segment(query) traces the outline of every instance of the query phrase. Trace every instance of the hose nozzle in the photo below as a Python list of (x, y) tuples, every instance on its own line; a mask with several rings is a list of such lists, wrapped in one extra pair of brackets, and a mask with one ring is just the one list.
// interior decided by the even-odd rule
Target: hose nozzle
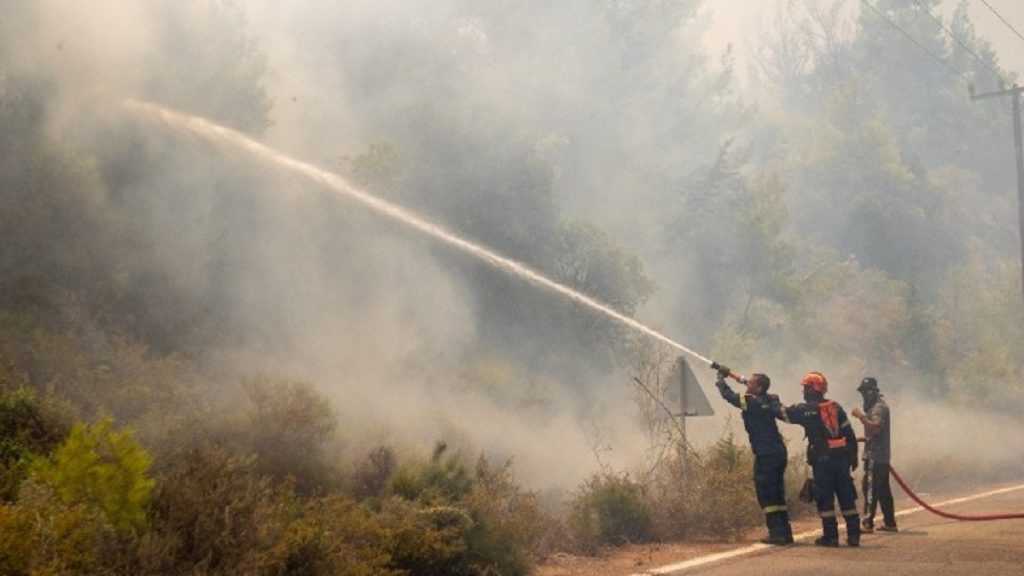
[(722, 365), (716, 361), (712, 361), (710, 367), (715, 370), (724, 377), (727, 376), (742, 384), (747, 384), (747, 378), (734, 372), (726, 366)]

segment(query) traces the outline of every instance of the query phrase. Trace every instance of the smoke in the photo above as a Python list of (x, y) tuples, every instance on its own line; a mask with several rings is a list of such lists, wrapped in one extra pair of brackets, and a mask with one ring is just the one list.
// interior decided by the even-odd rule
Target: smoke
[[(633, 469), (649, 448), (632, 402), (632, 365), (592, 313), (561, 303), (512, 277), (494, 274), (407, 228), (241, 153), (123, 115), (115, 104), (125, 98), (151, 100), (239, 129), (294, 157), (358, 180), (376, 193), (516, 260), (552, 263), (572, 223), (589, 222), (604, 235), (603, 254), (634, 254), (657, 289), (648, 301), (633, 297), (637, 319), (702, 352), (713, 352), (743, 372), (769, 372), (784, 401), (796, 402), (801, 373), (820, 368), (835, 382), (835, 396), (849, 409), (860, 401), (844, 387), (867, 372), (918, 361), (889, 354), (910, 324), (904, 286), (866, 273), (847, 257), (821, 250), (831, 231), (806, 226), (823, 214), (849, 219), (829, 205), (775, 215), (750, 208), (773, 193), (764, 172), (799, 172), (807, 150), (777, 134), (786, 118), (757, 118), (730, 85), (730, 69), (705, 54), (699, 41), (710, 23), (699, 2), (545, 2), (272, 1), (94, 2), (78, 7), (53, 0), (26, 3), (0, 0), (4, 62), (0, 72), (0, 101), (24, 89), (26, 76), (49, 82), (46, 117), (54, 139), (89, 152), (109, 190), (104, 205), (112, 226), (146, 242), (109, 248), (109, 269), (131, 278), (120, 288), (140, 302), (141, 331), (159, 352), (186, 350), (211, 372), (231, 379), (267, 369), (310, 380), (337, 405), (343, 434), (355, 451), (381, 441), (425, 447), (442, 438), (464, 450), (514, 460), (517, 472), (534, 487), (569, 486), (601, 465)], [(921, 467), (952, 452), (973, 467), (1011, 465), (987, 438), (1020, 426), (995, 416), (945, 407), (904, 371), (882, 380), (895, 415), (895, 461)], [(790, 314), (794, 291), (770, 275), (772, 270), (831, 279), (814, 288), (833, 295), (817, 308)], [(702, 446), (742, 423), (724, 402), (711, 398), (720, 416), (689, 421), (692, 442)], [(781, 206), (840, 180), (828, 173), (783, 180)], [(818, 339), (792, 317), (816, 318), (845, 348), (805, 352)], [(861, 317), (888, 321), (891, 341), (851, 329)], [(812, 248), (786, 249), (806, 230), (815, 230)], [(960, 434), (942, 422), (991, 421)], [(769, 335), (751, 345), (751, 326)], [(711, 371), (697, 374), (711, 395)], [(786, 429), (792, 448), (802, 443), (797, 432)], [(765, 236), (738, 234), (764, 224)]]

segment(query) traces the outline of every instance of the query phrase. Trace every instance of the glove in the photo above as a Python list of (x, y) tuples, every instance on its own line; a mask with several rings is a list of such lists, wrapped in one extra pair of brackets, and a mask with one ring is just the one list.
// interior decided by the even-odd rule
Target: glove
[(715, 384), (719, 389), (728, 388), (728, 385), (724, 379), (720, 374), (716, 380)]
[(721, 365), (717, 365), (717, 372), (718, 378), (723, 380), (730, 376), (731, 370), (727, 366)]

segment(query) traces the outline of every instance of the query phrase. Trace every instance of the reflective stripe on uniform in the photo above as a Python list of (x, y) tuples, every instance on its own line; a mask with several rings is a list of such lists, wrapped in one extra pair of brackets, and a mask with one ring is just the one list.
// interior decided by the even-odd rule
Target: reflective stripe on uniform
[(839, 438), (831, 439), (826, 439), (827, 444), (829, 448), (841, 448), (846, 447), (846, 440), (843, 436)]
[(740, 408), (742, 411), (746, 411), (747, 407), (747, 399), (746, 395), (740, 395)]
[(834, 509), (832, 510), (824, 511), (820, 511), (819, 514), (821, 518), (834, 518), (836, 517), (836, 513)]
[(842, 510), (842, 514), (845, 518), (845, 516), (851, 516), (859, 514), (857, 513), (859, 512), (855, 509), (851, 509), (853, 510)]
[(775, 505), (767, 506), (763, 508), (763, 512), (766, 514), (777, 512), (783, 512), (787, 511), (787, 506), (783, 504), (784, 505)]

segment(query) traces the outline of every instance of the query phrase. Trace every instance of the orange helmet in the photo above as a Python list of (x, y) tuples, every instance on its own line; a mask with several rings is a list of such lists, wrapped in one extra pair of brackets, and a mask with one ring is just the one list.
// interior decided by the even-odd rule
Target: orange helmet
[(822, 393), (826, 393), (828, 389), (828, 383), (826, 377), (819, 372), (808, 372), (802, 379), (801, 384), (804, 388), (810, 386), (816, 391)]

